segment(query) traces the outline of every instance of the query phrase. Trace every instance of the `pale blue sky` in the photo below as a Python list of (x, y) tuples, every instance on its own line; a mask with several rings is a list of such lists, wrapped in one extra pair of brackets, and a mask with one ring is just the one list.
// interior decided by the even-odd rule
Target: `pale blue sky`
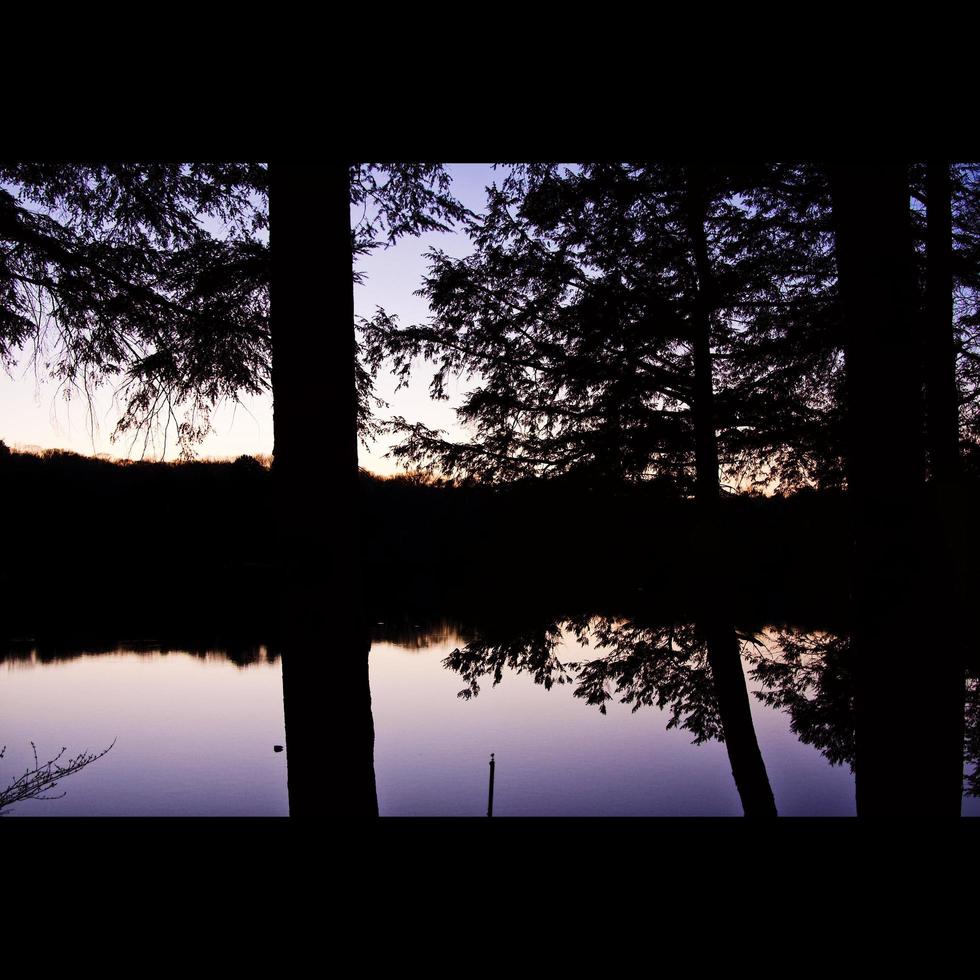
[[(133, 445), (129, 439), (109, 440), (120, 412), (108, 388), (96, 393), (93, 412), (79, 395), (67, 401), (56, 383), (46, 379), (42, 366), (35, 372), (26, 355), (10, 373), (0, 370), (0, 438), (13, 447), (63, 448), (84, 454), (106, 453), (116, 457), (141, 457), (144, 439)], [(470, 252), (469, 240), (461, 233), (430, 233), (416, 239), (405, 238), (389, 249), (379, 249), (360, 263), (367, 275), (364, 284), (355, 288), (355, 312), (368, 317), (378, 305), (397, 315), (405, 325), (428, 319), (427, 303), (414, 294), (426, 269), (424, 254), (432, 245), (458, 257)], [(271, 394), (220, 407), (213, 417), (215, 431), (199, 446), (199, 456), (232, 457), (242, 454), (271, 454), (273, 442)], [(384, 375), (378, 379), (377, 394), (390, 405), (376, 413), (382, 417), (397, 415), (449, 431), (454, 438), (465, 438), (451, 409), (467, 386), (449, 383), (450, 402), (431, 402), (427, 389), (432, 370), (419, 363), (409, 388), (394, 393), (394, 380)], [(503, 176), (485, 164), (458, 164), (447, 167), (453, 177), (453, 192), (467, 206), (478, 213), (484, 209), (486, 185)], [(360, 452), (361, 465), (378, 473), (391, 473), (399, 469), (392, 460), (384, 459), (389, 440), (383, 440)], [(162, 437), (148, 443), (146, 457), (160, 459), (164, 451)], [(165, 458), (172, 459), (178, 454), (173, 431), (167, 441)]]

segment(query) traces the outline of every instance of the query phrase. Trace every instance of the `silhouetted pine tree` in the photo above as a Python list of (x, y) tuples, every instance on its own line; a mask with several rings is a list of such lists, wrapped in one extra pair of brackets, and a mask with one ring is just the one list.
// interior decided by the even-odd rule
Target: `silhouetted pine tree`
[[(275, 444), (273, 468), (283, 549), (284, 687), (289, 758), (290, 814), (297, 816), (377, 816), (378, 808), (373, 766), (373, 729), (368, 671), (370, 633), (365, 614), (364, 591), (368, 586), (359, 530), (358, 429), (365, 424), (369, 391), (366, 374), (359, 370), (353, 311), (354, 258), (403, 235), (441, 228), (466, 213), (448, 193), (449, 179), (439, 165), (349, 166), (344, 162), (302, 166), (272, 165), (272, 237), (276, 244), (272, 343)], [(351, 205), (363, 205), (362, 220), (351, 227)], [(323, 201), (322, 212), (310, 215), (313, 201)]]
[(420, 354), (439, 364), (431, 388), (438, 398), (450, 373), (479, 376), (482, 384), (468, 396), (458, 414), (477, 434), (471, 443), (450, 443), (425, 427), (395, 420), (406, 439), (397, 452), (412, 462), (488, 481), (578, 472), (595, 479), (633, 479), (666, 474), (694, 491), (702, 509), (703, 607), (732, 755), (747, 812), (775, 812), (754, 735), (734, 630), (726, 621), (718, 512), (720, 467), (750, 460), (758, 473), (770, 460), (785, 431), (813, 429), (812, 416), (826, 410), (834, 371), (817, 372), (818, 364), (838, 366), (839, 354), (830, 343), (814, 343), (803, 327), (828, 318), (826, 226), (814, 225), (806, 201), (793, 212), (777, 207), (790, 179), (820, 195), (790, 168), (732, 169), (674, 164), (601, 164), (570, 171), (547, 165), (514, 167), (499, 187), (491, 189), (486, 215), (469, 229), (476, 251), (460, 261), (435, 251), (423, 290), (435, 315), (429, 324), (401, 328), (382, 312), (365, 326), (374, 365), (393, 356), (396, 370), (405, 374)]
[(957, 359), (958, 404), (959, 413), (961, 466), (974, 480), (980, 472), (980, 166), (958, 164), (951, 167), (953, 244), (950, 262), (952, 267), (954, 300), (953, 305), (955, 354)]
[[(118, 430), (146, 430), (159, 420), (174, 422), (185, 451), (207, 432), (209, 412), (219, 400), (272, 388), (275, 418), (275, 464), (285, 608), (287, 717), (291, 733), (290, 795), (296, 814), (336, 812), (377, 813), (371, 764), (371, 724), (356, 531), (357, 433), (368, 421), (369, 376), (357, 364), (352, 308), (353, 258), (407, 234), (438, 228), (466, 213), (448, 193), (448, 178), (439, 164), (281, 166), (271, 204), (279, 222), (275, 330), (269, 324), (270, 249), (262, 234), (268, 226), (269, 168), (259, 164), (22, 164), (0, 167), (0, 356), (10, 364), (31, 343), (60, 381), (85, 391), (109, 379), (122, 378), (125, 409)], [(338, 745), (332, 785), (324, 782), (320, 760)], [(322, 650), (328, 629), (340, 651), (328, 661)], [(364, 204), (363, 216), (351, 232), (350, 205)], [(324, 497), (325, 486), (338, 496), (332, 506)], [(182, 422), (175, 414), (182, 405), (190, 408)]]
[(0, 166), (0, 356), (9, 364), (27, 347), (64, 387), (84, 397), (98, 384), (113, 382), (124, 409), (116, 431), (139, 433), (159, 422), (176, 427), (176, 438), (186, 451), (208, 431), (210, 410), (222, 399), (263, 391), (268, 381), (268, 247), (264, 239), (267, 170), (259, 164), (24, 164)]
[(926, 168), (927, 220), (924, 347), (925, 415), (927, 430), (927, 454), (931, 476), (939, 481), (954, 480), (959, 472), (959, 428), (953, 300), (952, 184), (949, 163), (945, 161), (930, 161)]
[[(275, 443), (273, 473), (280, 557), (284, 695), (290, 811), (292, 817), (378, 815), (373, 766), (373, 727), (368, 679), (369, 635), (363, 612), (363, 582), (357, 536), (357, 438), (358, 394), (356, 384), (348, 165), (343, 163), (302, 166), (270, 165), (270, 210), (274, 265), (272, 297), (272, 376)], [(314, 221), (310, 203), (322, 202)]]

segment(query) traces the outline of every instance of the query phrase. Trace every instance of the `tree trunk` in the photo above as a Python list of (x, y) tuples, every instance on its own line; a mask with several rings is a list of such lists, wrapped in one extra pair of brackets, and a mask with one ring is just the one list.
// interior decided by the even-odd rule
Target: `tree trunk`
[(852, 627), (855, 664), (855, 771), (858, 816), (898, 816), (908, 814), (958, 814), (961, 788), (952, 774), (961, 761), (950, 758), (950, 701), (944, 692), (956, 685), (947, 650), (934, 643), (934, 612), (924, 598), (929, 574), (925, 541), (923, 409), (915, 332), (916, 311), (907, 167), (900, 165), (834, 166), (831, 171), (839, 288), (845, 324), (848, 415), (848, 481), (852, 518)]
[(928, 564), (930, 570), (924, 593), (941, 668), (936, 677), (935, 698), (950, 723), (943, 727), (949, 742), (940, 752), (948, 771), (943, 787), (949, 812), (960, 812), (962, 797), (962, 754), (965, 735), (965, 663), (969, 637), (964, 612), (967, 596), (958, 571), (961, 544), (960, 537), (966, 511), (960, 465), (958, 395), (956, 380), (956, 354), (953, 320), (952, 217), (952, 191), (949, 161), (930, 161), (927, 166), (926, 294), (923, 345), (925, 365), (925, 416), (930, 479), (929, 493), (930, 521)]
[(927, 165), (926, 325), (924, 341), (927, 438), (931, 475), (933, 479), (944, 483), (956, 479), (959, 473), (959, 440), (958, 397), (956, 383), (956, 356), (953, 328), (952, 217), (950, 167), (948, 162), (932, 162)]
[(364, 616), (358, 532), (358, 487), (354, 317), (349, 208), (349, 172), (345, 163), (316, 166), (275, 164), (270, 167), (270, 224), (273, 249), (272, 324), (272, 381), (274, 408), (274, 481), (279, 541), (284, 693), (290, 816), (376, 816), (378, 811), (373, 766), (374, 735), (368, 676), (369, 631)]
[(694, 361), (694, 421), (696, 452), (696, 499), (699, 515), (699, 552), (701, 589), (699, 623), (707, 644), (717, 702), (732, 772), (746, 816), (774, 817), (777, 813), (774, 798), (752, 720), (749, 697), (742, 667), (740, 647), (727, 601), (726, 587), (722, 578), (719, 462), (714, 405), (711, 322), (717, 303), (717, 291), (711, 271), (705, 233), (706, 205), (703, 178), (696, 168), (690, 169), (687, 180), (686, 218), (699, 282), (692, 321)]

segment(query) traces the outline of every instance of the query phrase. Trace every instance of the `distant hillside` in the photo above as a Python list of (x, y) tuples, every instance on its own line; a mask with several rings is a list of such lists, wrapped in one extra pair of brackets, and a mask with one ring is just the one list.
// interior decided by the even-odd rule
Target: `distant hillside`
[[(0, 449), (0, 486), (5, 561), (0, 566), (4, 631), (31, 630), (65, 619), (67, 628), (114, 619), (153, 633), (176, 621), (191, 629), (214, 622), (246, 631), (270, 621), (275, 544), (270, 471), (265, 462), (246, 456), (225, 462), (114, 462), (57, 450), (34, 454), (9, 451)], [(681, 611), (697, 586), (699, 572), (692, 560), (697, 534), (694, 506), (663, 484), (597, 487), (571, 481), (531, 481), (506, 487), (456, 486), (420, 475), (383, 478), (363, 473), (362, 529), (369, 599), (375, 609), (427, 609), (439, 615), (450, 606), (546, 601), (559, 604), (652, 602)], [(810, 490), (788, 497), (732, 496), (725, 500), (724, 559), (733, 603), (748, 614), (767, 617), (839, 615), (847, 595), (848, 543), (846, 502), (840, 493)], [(963, 539), (979, 541), (975, 516)], [(324, 504), (330, 507), (330, 486), (324, 486)]]

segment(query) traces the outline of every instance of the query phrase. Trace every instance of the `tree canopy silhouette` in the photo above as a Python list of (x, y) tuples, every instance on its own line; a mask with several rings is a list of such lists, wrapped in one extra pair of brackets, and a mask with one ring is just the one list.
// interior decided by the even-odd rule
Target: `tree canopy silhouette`
[[(210, 429), (210, 414), (220, 401), (268, 391), (271, 385), (269, 202), (269, 168), (262, 163), (127, 163), (105, 164), (22, 163), (0, 165), (0, 358), (8, 367), (27, 349), (38, 367), (51, 373), (68, 394), (90, 395), (100, 384), (113, 384), (123, 407), (116, 433), (145, 433), (153, 424), (174, 425), (179, 445), (188, 454)], [(349, 205), (362, 209), (350, 232), (352, 256), (360, 258), (405, 236), (443, 228), (467, 213), (449, 193), (449, 178), (441, 164), (350, 164)], [(369, 425), (370, 376), (359, 370), (360, 425)], [(316, 212), (309, 212), (312, 229), (317, 227)]]
[[(395, 454), (415, 465), (435, 465), (448, 475), (474, 475), (483, 481), (583, 471), (601, 477), (635, 480), (662, 474), (693, 490), (696, 461), (695, 420), (707, 396), (697, 394), (698, 365), (710, 380), (721, 461), (732, 475), (797, 484), (816, 464), (815, 430), (833, 410), (833, 381), (840, 375), (839, 352), (825, 337), (831, 329), (826, 191), (811, 168), (757, 167), (734, 172), (676, 164), (587, 164), (573, 170), (552, 165), (513, 165), (490, 191), (486, 213), (467, 225), (475, 251), (459, 260), (433, 249), (422, 291), (434, 314), (428, 323), (404, 327), (383, 311), (363, 323), (371, 364), (390, 363), (404, 378), (420, 355), (437, 363), (430, 392), (441, 399), (448, 377), (457, 374), (480, 378), (457, 412), (475, 435), (471, 442), (451, 444), (424, 426), (396, 419), (395, 428), (405, 437)], [(707, 348), (698, 344), (698, 322), (708, 326)], [(703, 460), (709, 483), (717, 480), (710, 462)]]
[[(109, 379), (121, 379), (125, 409), (119, 430), (145, 430), (162, 418), (166, 430), (181, 403), (191, 407), (176, 429), (184, 452), (207, 433), (208, 414), (221, 398), (272, 388), (274, 406), (276, 509), (282, 571), (281, 588), (293, 654), (283, 658), (288, 717), (292, 721), (291, 772), (300, 775), (295, 810), (322, 812), (323, 792), (310, 781), (320, 777), (303, 763), (317, 733), (317, 721), (328, 673), (304, 669), (316, 658), (317, 622), (311, 611), (324, 586), (346, 612), (349, 628), (339, 636), (339, 665), (349, 658), (352, 672), (367, 668), (357, 566), (357, 431), (368, 422), (369, 378), (358, 366), (352, 303), (354, 258), (404, 235), (446, 226), (446, 221), (466, 213), (448, 193), (448, 178), (440, 164), (356, 164), (327, 162), (318, 166), (231, 164), (14, 165), (0, 169), (0, 310), (0, 354), (8, 361), (33, 340), (35, 358), (71, 388), (86, 390)], [(376, 812), (372, 777), (349, 797), (356, 812)], [(321, 495), (324, 484), (333, 487), (338, 499), (330, 509)], [(362, 748), (350, 754), (359, 760), (347, 773), (363, 772)], [(364, 208), (351, 227), (351, 206)], [(276, 244), (276, 274), (267, 230)], [(275, 315), (269, 320), (275, 278)]]
[(0, 355), (9, 364), (28, 346), (37, 365), (51, 373), (67, 391), (90, 395), (99, 384), (114, 383), (123, 407), (116, 434), (175, 424), (177, 439), (185, 453), (208, 432), (210, 411), (223, 399), (265, 390), (269, 374), (267, 205), (267, 171), (259, 164), (115, 164), (83, 165), (43, 163), (0, 166)]
[[(323, 693), (338, 676), (317, 663), (323, 596), (347, 626), (335, 643), (351, 689), (367, 690), (356, 440), (372, 430), (372, 375), (389, 363), (405, 381), (420, 355), (436, 364), (430, 391), (439, 398), (453, 373), (479, 380), (458, 411), (474, 438), (456, 444), (418, 423), (396, 418), (397, 457), (487, 485), (558, 476), (590, 485), (665, 481), (696, 501), (698, 523), (686, 544), (701, 572), (696, 616), (745, 812), (775, 813), (750, 716), (729, 585), (732, 575), (719, 506), (724, 489), (846, 484), (852, 507), (856, 758), (862, 812), (885, 812), (901, 773), (952, 812), (961, 727), (920, 743), (901, 724), (900, 708), (919, 681), (902, 611), (915, 605), (918, 628), (951, 623), (933, 657), (937, 711), (952, 719), (963, 696), (963, 547), (958, 545), (963, 479), (980, 464), (980, 169), (944, 161), (870, 166), (675, 162), (510, 165), (478, 217), (452, 198), (448, 172), (439, 164), (354, 164), (21, 164), (0, 166), (0, 355), (9, 365), (26, 349), (71, 392), (113, 382), (125, 406), (118, 432), (146, 433), (155, 423), (174, 424), (184, 453), (205, 434), (218, 401), (272, 389), (275, 415), (276, 526), (294, 655), (283, 658), (293, 711), (293, 763), (317, 740)], [(461, 260), (433, 250), (422, 291), (433, 313), (429, 323), (403, 326), (382, 310), (355, 331), (352, 290), (359, 258), (404, 236), (447, 227), (465, 222), (474, 251)], [(360, 798), (359, 812), (372, 812), (373, 779)], [(371, 739), (369, 692), (362, 720), (365, 746)], [(324, 805), (310, 782), (310, 813)], [(943, 776), (929, 775), (940, 754)]]
[(690, 163), (589, 164), (575, 170), (549, 165), (513, 166), (499, 188), (490, 188), (487, 214), (469, 226), (476, 252), (458, 261), (435, 251), (423, 290), (434, 313), (431, 323), (402, 329), (382, 311), (365, 326), (374, 365), (391, 356), (403, 374), (420, 354), (438, 362), (431, 393), (442, 398), (448, 373), (479, 374), (483, 381), (457, 412), (476, 432), (472, 443), (447, 443), (438, 433), (395, 419), (395, 427), (408, 437), (395, 452), (413, 463), (493, 482), (525, 476), (584, 473), (592, 480), (670, 479), (697, 497), (703, 525), (692, 545), (702, 557), (702, 612), (712, 670), (732, 736), (727, 742), (747, 813), (776, 812), (752, 726), (737, 642), (727, 608), (717, 505), (722, 468), (768, 483), (774, 474), (797, 479), (806, 465), (799, 451), (804, 433), (834, 404), (830, 387), (839, 373), (839, 352), (813, 335), (829, 321), (826, 187), (806, 168), (712, 166)]

